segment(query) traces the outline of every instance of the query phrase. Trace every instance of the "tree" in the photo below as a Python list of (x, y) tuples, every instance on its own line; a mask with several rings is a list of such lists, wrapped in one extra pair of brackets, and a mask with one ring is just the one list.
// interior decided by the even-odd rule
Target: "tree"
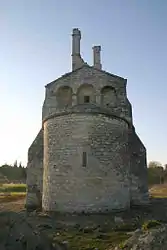
[(19, 168), (22, 168), (22, 165), (20, 161), (19, 164)]
[(26, 179), (27, 175), (27, 169), (23, 167), (22, 168), (22, 179)]
[(25, 168), (19, 164), (19, 168), (17, 162), (17, 160), (14, 164), (14, 165), (15, 166), (6, 164), (1, 166), (0, 167), (0, 173), (1, 177), (2, 175), (10, 182), (17, 181), (21, 182), (19, 181), (25, 181), (26, 177), (26, 168)]
[(148, 172), (149, 184), (160, 184), (164, 183), (165, 173), (164, 169), (161, 163), (157, 161), (151, 161), (150, 163), (149, 161), (148, 168)]
[(157, 161), (150, 161), (148, 165), (149, 168), (155, 168), (159, 167), (163, 168), (161, 163)]
[(19, 167), (18, 166), (17, 160), (15, 161), (13, 166), (15, 167)]

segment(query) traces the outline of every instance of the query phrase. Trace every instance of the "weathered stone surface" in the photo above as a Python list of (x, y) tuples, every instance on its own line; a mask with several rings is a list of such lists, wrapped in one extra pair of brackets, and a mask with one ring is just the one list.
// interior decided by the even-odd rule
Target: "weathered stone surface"
[(28, 208), (34, 208), (41, 207), (42, 205), (42, 199), (43, 179), (43, 130), (41, 129), (37, 136), (30, 147), (28, 153), (27, 175), (27, 187), (26, 206)]
[[(76, 60), (75, 56), (80, 57), (78, 53), (73, 57), (76, 70), (64, 75), (46, 86), (46, 92), (42, 110), (42, 128), (30, 148), (28, 154), (28, 161), (27, 182), (28, 190), (26, 203), (27, 207), (36, 207), (40, 206), (47, 211), (74, 212), (100, 212), (123, 209), (129, 208), (131, 204), (140, 205), (148, 202), (147, 172), (146, 161), (146, 150), (136, 133), (133, 126), (132, 111), (131, 105), (127, 97), (126, 88), (127, 80), (104, 71), (94, 66), (92, 67), (85, 63), (81, 65)], [(76, 45), (79, 47), (78, 40)]]
[(147, 167), (146, 154), (146, 150), (144, 146), (139, 138), (135, 132), (133, 128), (129, 133), (129, 145), (130, 165), (130, 185), (131, 203), (132, 205), (136, 205), (147, 204), (148, 202), (149, 195), (148, 190), (148, 182)]
[(167, 227), (166, 225), (164, 226), (163, 224), (163, 226), (144, 232), (141, 230), (137, 230), (130, 239), (125, 242), (124, 246), (120, 247), (116, 247), (115, 250), (122, 250), (120, 249), (129, 250), (166, 250), (167, 248)]
[[(121, 209), (129, 206), (129, 187), (128, 164), (124, 169), (124, 162), (128, 162), (127, 155), (128, 139), (128, 124), (124, 121), (121, 122), (116, 119), (103, 116), (103, 115), (72, 114), (67, 116), (60, 116), (49, 120), (44, 123), (45, 136), (44, 141), (45, 146), (44, 151), (44, 173), (43, 208), (48, 211), (52, 210), (68, 212), (73, 211), (79, 212), (110, 211), (113, 209)], [(87, 152), (87, 164), (84, 168), (82, 164), (82, 153)]]
[[(66, 111), (70, 110), (75, 105), (84, 103), (82, 97), (87, 95), (90, 96), (90, 104), (94, 104), (96, 107), (105, 108), (107, 112), (113, 115), (116, 114), (120, 116), (125, 117), (130, 121), (132, 120), (131, 111), (131, 107), (126, 95), (126, 79), (120, 78), (112, 75), (106, 72), (95, 69), (87, 65), (86, 65), (81, 68), (68, 74), (67, 74), (48, 85), (46, 89), (46, 96), (44, 101), (42, 115), (43, 113), (43, 121), (52, 114), (59, 114)], [(69, 88), (68, 93), (64, 91), (64, 96), (61, 97), (64, 101), (64, 106), (58, 97), (61, 89), (62, 89), (66, 86)], [(71, 97), (68, 94), (71, 89), (72, 97), (72, 102), (70, 102)]]

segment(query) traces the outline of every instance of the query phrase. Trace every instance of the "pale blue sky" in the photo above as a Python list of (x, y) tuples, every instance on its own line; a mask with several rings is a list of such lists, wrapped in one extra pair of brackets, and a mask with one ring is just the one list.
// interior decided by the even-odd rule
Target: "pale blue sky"
[(27, 160), (27, 150), (41, 126), (41, 108), (43, 103), (45, 90), (44, 85), (71, 70), (71, 34), (72, 28), (77, 27), (81, 29), (82, 34), (81, 49), (82, 55), (87, 63), (92, 64), (92, 44), (102, 44), (102, 59), (103, 69), (128, 79), (127, 91), (129, 99), (133, 107), (134, 123), (138, 134), (147, 148), (148, 160), (156, 160), (167, 164), (167, 68), (167, 0), (160, 0), (97, 0), (28, 0), (0, 0), (0, 88), (1, 92), (0, 101), (0, 111), (1, 115), (0, 128), (0, 164), (6, 163), (13, 163), (16, 159), (26, 164)]

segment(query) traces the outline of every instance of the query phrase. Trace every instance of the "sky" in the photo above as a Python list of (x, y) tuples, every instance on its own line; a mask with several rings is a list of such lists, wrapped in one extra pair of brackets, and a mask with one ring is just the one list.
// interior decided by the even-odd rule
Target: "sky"
[(82, 34), (81, 47), (81, 54), (85, 61), (91, 65), (93, 61), (92, 46), (101, 44), (102, 48), (101, 54), (103, 69), (117, 75), (127, 78), (127, 93), (133, 108), (133, 120), (137, 132), (147, 149), (147, 161), (155, 160), (163, 164), (167, 163), (167, 47), (167, 0), (145, 0), (83, 0), (11, 0), (0, 0), (0, 115), (0, 165), (7, 163), (12, 165), (16, 159), (26, 166), (28, 149), (42, 125), (42, 109), (45, 93), (45, 85), (71, 70), (71, 33), (73, 28), (79, 28)]

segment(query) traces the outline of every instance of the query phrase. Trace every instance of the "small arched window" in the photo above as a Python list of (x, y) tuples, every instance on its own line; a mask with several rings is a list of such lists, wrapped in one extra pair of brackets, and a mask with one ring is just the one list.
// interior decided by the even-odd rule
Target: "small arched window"
[(109, 86), (104, 86), (106, 87), (102, 88), (101, 93), (101, 104), (106, 107), (111, 107), (116, 105), (116, 94), (115, 89)]
[(92, 85), (88, 84), (84, 84), (82, 85), (78, 88), (77, 95), (77, 103), (80, 104), (93, 103), (95, 102), (94, 89)]
[(67, 86), (62, 86), (64, 87), (61, 87), (57, 90), (56, 95), (57, 103), (59, 108), (64, 107), (71, 106), (72, 104), (72, 91), (71, 87)]

